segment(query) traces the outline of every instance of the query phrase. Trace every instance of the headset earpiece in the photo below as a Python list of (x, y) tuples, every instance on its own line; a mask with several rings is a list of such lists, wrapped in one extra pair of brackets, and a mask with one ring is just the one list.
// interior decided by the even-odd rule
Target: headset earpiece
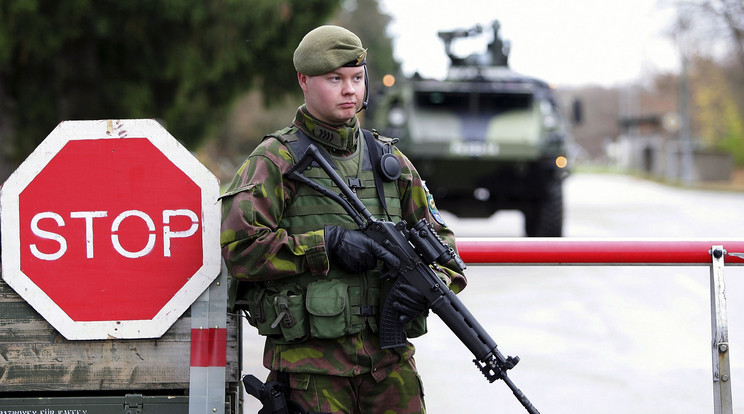
[(363, 104), (361, 108), (356, 112), (360, 112), (365, 109), (366, 109), (368, 105), (369, 95), (369, 79), (367, 67), (366, 62), (363, 67), (364, 67), (364, 76), (365, 92)]
[(401, 166), (398, 160), (390, 151), (391, 150), (389, 145), (385, 145), (386, 152), (381, 156), (379, 166), (379, 171), (383, 177), (387, 182), (396, 180), (400, 177), (401, 173)]

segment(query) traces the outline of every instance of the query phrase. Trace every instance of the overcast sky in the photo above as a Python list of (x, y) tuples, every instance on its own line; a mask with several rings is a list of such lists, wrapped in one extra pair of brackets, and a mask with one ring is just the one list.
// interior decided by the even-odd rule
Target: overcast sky
[[(541, 78), (556, 86), (572, 86), (590, 84), (609, 86), (625, 84), (642, 76), (659, 72), (678, 71), (680, 58), (677, 50), (667, 33), (675, 17), (673, 8), (657, 6), (657, 0), (626, 0), (612, 1), (590, 0), (447, 0), (380, 0), (382, 11), (394, 17), (389, 30), (394, 39), (397, 59), (402, 63), (404, 72), (410, 74), (417, 70), (425, 76), (440, 77), (445, 76), (448, 60), (436, 31), (471, 27), (478, 23), (489, 29), (492, 20), (499, 20), (501, 27), (501, 38), (511, 43), (510, 66), (517, 72)], [(491, 30), (470, 45), (473, 51), (481, 52), (491, 38)]]

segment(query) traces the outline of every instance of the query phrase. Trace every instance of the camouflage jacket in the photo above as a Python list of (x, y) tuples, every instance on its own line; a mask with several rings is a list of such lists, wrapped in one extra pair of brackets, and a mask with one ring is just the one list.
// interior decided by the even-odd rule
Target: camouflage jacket
[[(267, 137), (255, 149), (238, 171), (222, 199), (223, 219), (221, 238), (222, 252), (232, 277), (238, 280), (257, 281), (269, 281), (307, 274), (323, 278), (332, 266), (325, 251), (323, 229), (300, 234), (289, 234), (279, 226), (284, 211), (293, 198), (299, 184), (284, 176), (294, 163), (288, 148), (276, 138)], [(279, 344), (268, 338), (263, 362), (268, 369), (347, 376), (370, 372), (381, 380), (392, 371), (392, 365), (412, 358), (415, 349), (412, 344), (391, 350), (380, 350), (378, 336), (367, 329), (354, 335), (328, 340), (313, 339), (294, 344)], [(409, 223), (415, 223), (422, 218), (428, 219), (442, 239), (454, 247), (454, 235), (445, 225), (435, 206), (432, 198), (418, 173), (410, 162), (397, 148), (393, 147), (393, 152), (402, 166), (402, 173), (397, 182), (401, 195), (402, 217)], [(454, 292), (458, 292), (466, 286), (465, 276), (442, 266), (440, 274)], [(311, 121), (301, 106), (294, 123), (314, 139)], [(355, 119), (349, 139), (359, 140), (359, 126)]]

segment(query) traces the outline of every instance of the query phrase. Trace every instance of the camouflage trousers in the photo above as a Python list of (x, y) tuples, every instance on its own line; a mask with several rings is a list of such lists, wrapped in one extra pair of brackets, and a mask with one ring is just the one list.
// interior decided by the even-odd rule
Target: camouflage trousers
[[(412, 359), (397, 368), (385, 379), (377, 383), (370, 373), (351, 377), (345, 377), (315, 374), (289, 373), (289, 380), (291, 388), (290, 400), (298, 403), (306, 410), (325, 413), (340, 414), (425, 414), (424, 395), (420, 378), (413, 365)], [(275, 381), (277, 377), (276, 372), (271, 372), (268, 381)]]

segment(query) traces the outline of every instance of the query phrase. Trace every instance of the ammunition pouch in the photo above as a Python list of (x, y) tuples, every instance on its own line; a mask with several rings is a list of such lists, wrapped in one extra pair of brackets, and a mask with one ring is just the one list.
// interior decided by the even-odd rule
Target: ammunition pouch
[[(242, 282), (238, 290), (237, 307), (245, 311), (249, 323), (257, 329), (260, 335), (271, 337), (277, 343), (295, 343), (310, 339), (334, 339), (360, 332), (368, 325), (373, 332), (378, 332), (379, 305), (354, 305), (350, 293), (360, 290), (339, 280), (329, 279), (321, 279), (309, 283), (305, 289), (299, 284)], [(426, 317), (422, 315), (406, 325), (405, 330), (409, 338), (415, 338), (427, 332)], [(380, 303), (378, 294), (375, 302)]]

